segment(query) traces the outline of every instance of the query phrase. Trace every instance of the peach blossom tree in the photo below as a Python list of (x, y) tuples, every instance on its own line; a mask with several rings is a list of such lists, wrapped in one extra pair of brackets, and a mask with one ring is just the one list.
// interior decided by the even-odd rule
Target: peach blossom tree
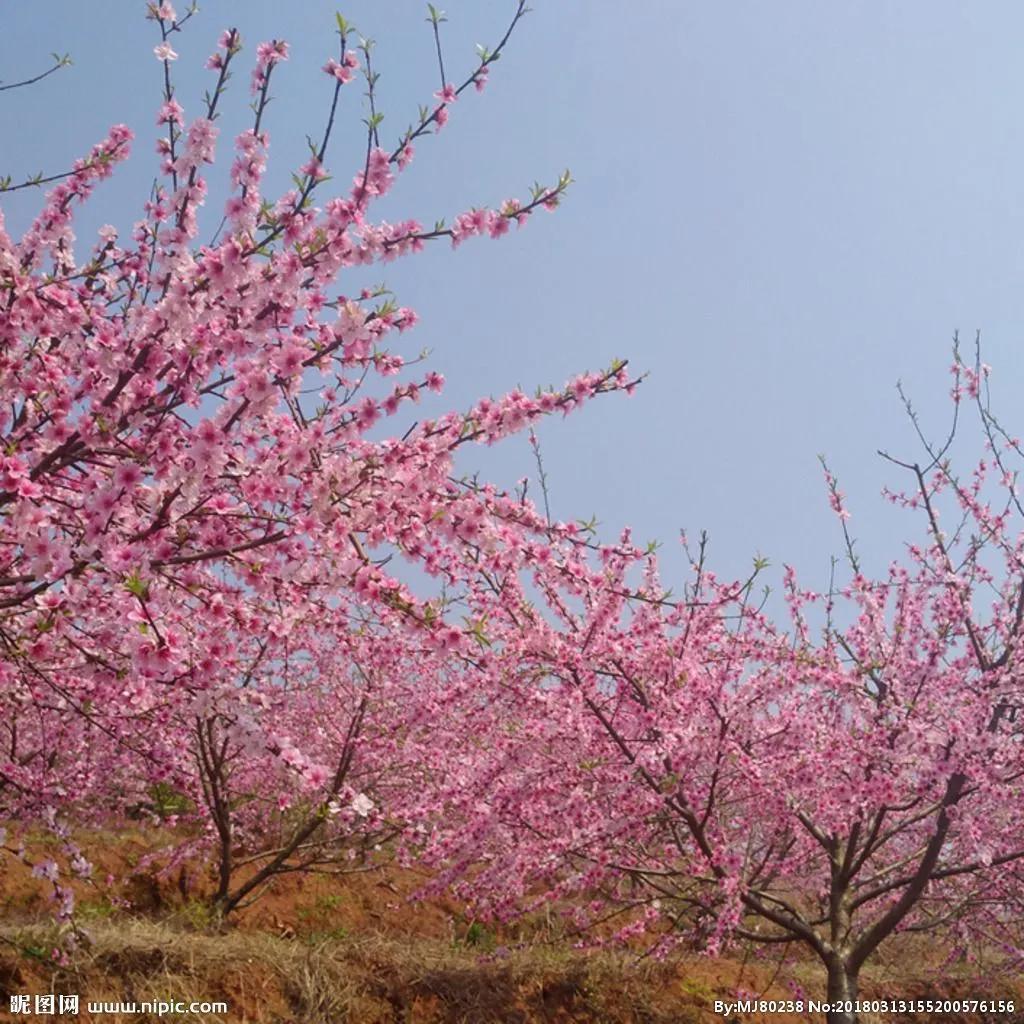
[[(429, 9), (441, 84), (412, 126), (385, 144), (371, 48), (339, 14), (334, 52), (324, 52), (324, 127), (286, 194), (268, 197), (262, 184), (269, 151), (268, 104), (290, 50), (282, 39), (258, 44), (249, 71), (252, 124), (235, 138), (224, 207), (208, 210), (207, 191), (231, 75), (245, 59), (240, 31), (224, 30), (206, 65), (212, 83), (201, 104), (187, 113), (172, 73), (193, 8), (180, 18), (169, 2), (148, 4), (161, 83), (157, 183), (130, 230), (107, 225), (85, 246), (74, 237), (75, 214), (129, 154), (134, 132), (119, 124), (68, 172), (3, 184), (4, 191), (50, 185), (38, 214), (19, 239), (0, 226), (0, 707), (0, 805), (5, 819), (22, 824), (43, 821), (66, 837), (77, 870), (89, 870), (67, 828), (131, 812), (167, 817), (152, 795), (169, 787), (198, 847), (214, 851), (217, 906), (229, 912), (275, 873), (360, 860), (408, 821), (401, 787), (422, 788), (421, 773), (401, 750), (409, 721), (443, 713), (431, 667), (473, 643), (451, 595), (483, 585), (491, 563), (522, 529), (500, 491), (461, 479), (453, 461), (462, 445), (492, 444), (549, 414), (577, 409), (595, 395), (629, 386), (624, 363), (576, 377), (561, 389), (483, 399), (467, 410), (419, 420), (410, 412), (425, 391), (442, 391), (444, 379), (396, 341), (417, 319), (383, 290), (338, 291), (346, 272), (414, 255), (430, 242), (499, 236), (558, 204), (570, 182), (568, 172), (524, 199), (471, 209), (428, 229), (415, 219), (375, 220), (374, 205), (461, 102), (480, 90), (528, 8), (519, 0), (496, 47), (480, 49), (465, 76), (449, 78), (441, 54), (442, 13)], [(329, 180), (334, 129), (344, 104), (361, 105), (366, 142), (347, 186)], [(13, 835), (7, 848), (29, 859), (71, 908), (54, 862), (33, 860)]]

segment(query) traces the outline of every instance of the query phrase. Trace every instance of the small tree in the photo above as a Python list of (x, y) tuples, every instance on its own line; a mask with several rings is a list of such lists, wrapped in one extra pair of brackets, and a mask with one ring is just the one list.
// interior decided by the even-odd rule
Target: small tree
[[(241, 684), (244, 697), (232, 685), (211, 694), (192, 710), (191, 737), (176, 773), (181, 792), (189, 797), (193, 817), (204, 829), (195, 845), (201, 849), (213, 842), (217, 881), (210, 900), (222, 916), (257, 898), (264, 884), (279, 874), (363, 870), (378, 861), (377, 852), (400, 832), (408, 788), (422, 791), (425, 782), (404, 742), (403, 720), (425, 702), (430, 680), (428, 655), (412, 666), (404, 657), (405, 650), (376, 629), (346, 631), (340, 617), (294, 626), (259, 642)], [(178, 858), (193, 852), (193, 844), (179, 847)], [(180, 723), (181, 735), (188, 735), (189, 723)]]

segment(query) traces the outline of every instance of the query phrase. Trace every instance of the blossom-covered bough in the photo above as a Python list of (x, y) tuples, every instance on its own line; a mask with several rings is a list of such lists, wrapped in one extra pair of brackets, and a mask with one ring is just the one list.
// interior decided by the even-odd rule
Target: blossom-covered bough
[[(956, 358), (955, 408), (974, 395), (987, 451), (968, 480), (958, 477), (952, 455), (956, 429), (941, 449), (924, 441), (927, 461), (893, 460), (913, 486), (891, 498), (924, 514), (925, 536), (880, 578), (867, 578), (847, 533), (851, 580), (822, 594), (807, 592), (787, 569), (788, 628), (775, 625), (753, 599), (754, 579), (724, 584), (707, 567), (704, 544), (693, 558), (694, 580), (676, 600), (661, 587), (655, 555), (623, 542), (588, 559), (584, 550), (554, 543), (499, 576), (472, 613), (487, 629), (476, 673), (488, 676), (488, 701), (467, 702), (452, 731), (476, 737), (450, 781), (446, 817), (415, 852), (440, 866), (441, 879), (501, 918), (560, 899), (580, 927), (607, 938), (642, 942), (659, 956), (684, 943), (714, 954), (734, 942), (814, 954), (825, 970), (832, 1021), (852, 1021), (861, 970), (886, 940), (921, 931), (942, 935), (944, 954), (1019, 971), (1024, 955), (1019, 929), (1024, 841), (1024, 753), (1020, 725), (1024, 589), (1024, 519), (1011, 460), (1023, 452), (978, 397), (985, 373)], [(835, 479), (827, 473), (831, 499), (845, 531), (847, 513)]]
[[(417, 319), (382, 290), (340, 296), (333, 285), (344, 271), (416, 253), (431, 239), (499, 235), (559, 202), (570, 177), (494, 209), (473, 209), (427, 231), (415, 220), (375, 222), (371, 208), (467, 89), (479, 90), (527, 8), (518, 1), (505, 34), (461, 82), (449, 80), (440, 54), (440, 12), (430, 11), (442, 82), (434, 100), (392, 148), (382, 147), (370, 45), (339, 15), (337, 52), (327, 57), (328, 110), (323, 133), (285, 195), (264, 195), (269, 89), (289, 51), (280, 39), (258, 45), (250, 81), (254, 120), (235, 141), (230, 197), (200, 234), (220, 111), (243, 46), (238, 30), (225, 31), (207, 64), (214, 81), (196, 116), (187, 114), (174, 86), (173, 69), (184, 23), (169, 3), (149, 4), (162, 78), (160, 178), (130, 233), (107, 225), (84, 254), (72, 234), (75, 211), (129, 154), (133, 133), (121, 124), (57, 182), (20, 240), (0, 228), (0, 815), (24, 828), (43, 821), (66, 837), (74, 866), (88, 872), (67, 829), (140, 812), (177, 820), (191, 837), (179, 852), (214, 851), (214, 902), (223, 913), (256, 896), (263, 883), (281, 871), (362, 865), (375, 848), (402, 828), (425, 789), (412, 726), (444, 713), (444, 672), (435, 666), (473, 642), (451, 604), (460, 590), (482, 586), (501, 548), (535, 527), (501, 491), (461, 482), (452, 464), (460, 445), (495, 442), (553, 412), (571, 412), (594, 395), (629, 386), (624, 363), (574, 378), (564, 389), (483, 400), (467, 411), (381, 429), (444, 379), (386, 346)], [(365, 141), (350, 188), (326, 194), (333, 128), (359, 71), (365, 86)], [(71, 901), (54, 864), (37, 858), (13, 833), (6, 846), (53, 880), (67, 916)], [(389, 562), (412, 562), (418, 595)]]

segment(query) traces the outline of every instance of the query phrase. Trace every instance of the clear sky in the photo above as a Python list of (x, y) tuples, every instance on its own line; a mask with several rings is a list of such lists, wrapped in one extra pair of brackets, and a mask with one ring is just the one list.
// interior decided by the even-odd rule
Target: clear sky
[[(409, 348), (429, 347), (449, 382), (445, 405), (463, 407), (479, 395), (556, 382), (621, 355), (650, 376), (633, 400), (612, 396), (540, 431), (557, 517), (598, 517), (608, 535), (632, 522), (639, 540), (663, 539), (670, 568), (682, 567), (673, 549), (679, 528), (710, 530), (713, 561), (724, 575), (745, 572), (754, 553), (796, 565), (809, 583), (822, 585), (841, 538), (830, 514), (816, 456), (826, 452), (849, 498), (862, 550), (876, 569), (898, 550), (900, 530), (913, 524), (877, 497), (882, 483), (899, 481), (874, 453), (879, 446), (914, 455), (913, 441), (893, 388), (901, 378), (936, 433), (944, 426), (951, 333), (981, 330), (998, 406), (1007, 421), (1023, 429), (1022, 289), (1024, 6), (1016, 3), (908, 0), (697, 3), (690, 0), (537, 0), (483, 94), (460, 99), (443, 134), (425, 141), (379, 215), (433, 220), (516, 195), (570, 167), (577, 181), (562, 209), (497, 242), (475, 239), (453, 253), (448, 246), (374, 272), (422, 315)], [(140, 137), (130, 164), (100, 190), (78, 235), (108, 221), (127, 231), (154, 177), (154, 116), (161, 90), (155, 31), (140, 1), (5, 4), (0, 45), (0, 80), (11, 82), (45, 68), (49, 51), (70, 51), (75, 65), (29, 89), (0, 93), (0, 174), (63, 170), (117, 121), (129, 123)], [(200, 69), (221, 28), (237, 23), (248, 46), (275, 35), (291, 42), (292, 58), (277, 75), (269, 114), (273, 192), (305, 158), (304, 136), (321, 131), (331, 84), (318, 68), (334, 51), (334, 3), (210, 0), (176, 40), (179, 100), (194, 115), (211, 74)], [(385, 138), (396, 138), (439, 85), (423, 3), (358, 0), (342, 10), (376, 46)], [(515, 0), (448, 0), (444, 51), (452, 79), (472, 65), (474, 44), (498, 41)], [(361, 158), (360, 88), (353, 88), (327, 163), (346, 185)], [(473, 455), (484, 474), (508, 483), (534, 470), (525, 439)], [(248, 65), (244, 54), (227, 102), (222, 155), (246, 117)], [(41, 197), (31, 191), (0, 199), (13, 229), (23, 227)], [(339, 291), (353, 291), (366, 280), (339, 281)]]

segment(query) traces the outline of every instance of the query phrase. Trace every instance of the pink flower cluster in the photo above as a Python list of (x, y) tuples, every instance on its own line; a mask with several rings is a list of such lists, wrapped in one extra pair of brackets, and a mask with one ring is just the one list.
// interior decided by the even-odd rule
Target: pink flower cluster
[(322, 70), (342, 84), (348, 84), (354, 76), (355, 71), (359, 69), (359, 62), (354, 52), (347, 50), (340, 62), (332, 58), (327, 61)]

